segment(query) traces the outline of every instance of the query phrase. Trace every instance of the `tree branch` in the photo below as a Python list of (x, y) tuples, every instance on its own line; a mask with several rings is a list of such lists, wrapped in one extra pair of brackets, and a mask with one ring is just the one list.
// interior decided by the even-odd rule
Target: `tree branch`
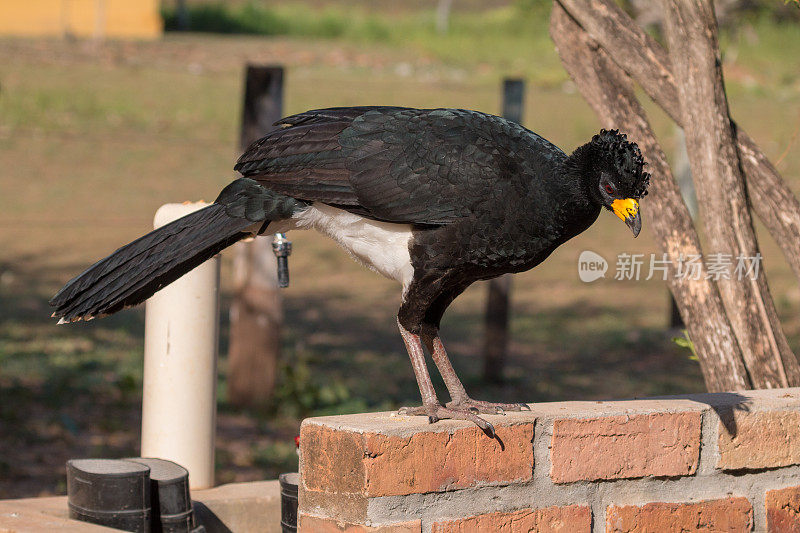
[[(657, 103), (679, 126), (684, 127), (671, 61), (667, 52), (611, 0), (557, 0), (588, 34), (603, 47), (613, 60), (639, 84), (653, 101)], [(800, 280), (800, 214), (800, 204), (777, 170), (744, 130), (738, 128), (736, 138), (753, 211), (763, 222), (781, 248), (786, 259), (796, 276)]]
[[(587, 101), (597, 114), (605, 127), (622, 127), (633, 141), (638, 143), (652, 171), (651, 192), (647, 199), (647, 209), (655, 215), (648, 220), (661, 250), (672, 258), (701, 254), (700, 243), (677, 185), (666, 162), (666, 158), (649, 125), (645, 113), (634, 94), (631, 80), (564, 10), (556, 1), (552, 10), (550, 31), (563, 64)], [(702, 274), (699, 279), (669, 275), (667, 281), (677, 301), (700, 360), (706, 386), (711, 391), (735, 390), (751, 387), (738, 344), (715, 285)]]

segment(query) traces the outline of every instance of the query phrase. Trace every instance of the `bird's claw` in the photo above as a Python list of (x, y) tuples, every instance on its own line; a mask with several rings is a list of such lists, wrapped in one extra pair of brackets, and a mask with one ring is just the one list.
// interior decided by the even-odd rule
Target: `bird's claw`
[(519, 411), (526, 410), (530, 411), (530, 407), (525, 404), (517, 403), (510, 404), (508, 403), (498, 403), (475, 400), (468, 397), (449, 402), (447, 405), (448, 408), (467, 408), (476, 413), (505, 415), (507, 411)]
[(458, 406), (454, 407), (437, 404), (432, 404), (415, 407), (402, 407), (398, 410), (398, 414), (411, 416), (420, 415), (427, 416), (430, 424), (435, 423), (443, 419), (453, 419), (470, 421), (474, 423), (489, 437), (493, 439), (497, 436), (492, 424), (477, 416), (480, 411), (478, 408), (470, 406)]

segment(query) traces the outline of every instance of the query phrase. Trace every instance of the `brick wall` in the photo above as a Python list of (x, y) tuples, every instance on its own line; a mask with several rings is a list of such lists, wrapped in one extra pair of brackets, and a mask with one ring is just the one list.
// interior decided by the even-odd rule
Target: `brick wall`
[(377, 413), (307, 419), (301, 428), (300, 532), (450, 533), (479, 531), (608, 532), (723, 531), (800, 532), (800, 388), (623, 401), (531, 404), (531, 411), (489, 416), (501, 442), (488, 439), (480, 430), (464, 422), (444, 421), (430, 426), (424, 418)]

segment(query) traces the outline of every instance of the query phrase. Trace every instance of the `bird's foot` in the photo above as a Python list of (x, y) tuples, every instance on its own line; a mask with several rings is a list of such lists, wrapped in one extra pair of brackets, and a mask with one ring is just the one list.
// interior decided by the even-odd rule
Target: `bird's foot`
[(525, 410), (530, 411), (530, 407), (526, 404), (518, 403), (499, 403), (476, 400), (466, 397), (465, 398), (452, 401), (447, 403), (445, 407), (452, 408), (465, 408), (475, 410), (473, 412), (485, 414), (503, 414), (507, 411), (520, 411)]
[(437, 404), (424, 405), (419, 407), (403, 407), (398, 410), (398, 414), (402, 415), (419, 416), (428, 416), (429, 423), (434, 423), (444, 419), (468, 420), (476, 424), (485, 434), (491, 438), (495, 438), (495, 431), (493, 425), (478, 416), (478, 411), (471, 407), (467, 406), (457, 406), (451, 407), (449, 403), (447, 407)]

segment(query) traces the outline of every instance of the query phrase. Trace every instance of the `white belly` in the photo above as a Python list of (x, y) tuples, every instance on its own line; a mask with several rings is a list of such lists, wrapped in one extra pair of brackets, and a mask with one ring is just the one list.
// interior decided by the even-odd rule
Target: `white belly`
[(269, 234), (288, 231), (292, 229), (314, 229), (333, 239), (357, 260), (366, 266), (388, 278), (396, 280), (402, 284), (404, 294), (411, 281), (413, 274), (409, 250), (409, 243), (412, 236), (411, 226), (407, 224), (399, 224), (374, 221), (322, 203), (316, 203), (290, 219), (271, 223), (263, 233)]

